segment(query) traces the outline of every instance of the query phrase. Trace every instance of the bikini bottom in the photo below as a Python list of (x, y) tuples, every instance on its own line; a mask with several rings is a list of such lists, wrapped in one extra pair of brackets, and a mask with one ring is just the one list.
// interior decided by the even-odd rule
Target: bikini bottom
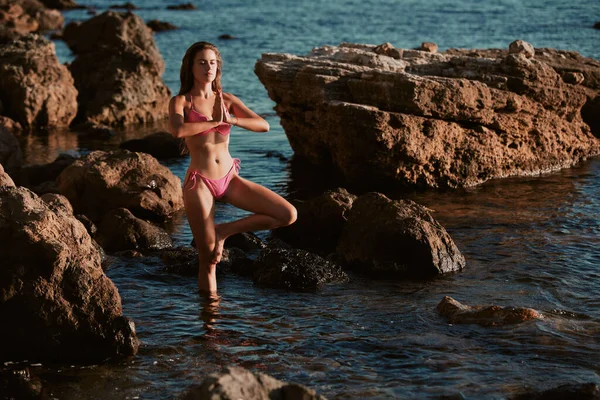
[(190, 188), (190, 190), (196, 186), (198, 177), (204, 182), (215, 199), (219, 199), (224, 196), (225, 192), (226, 192), (230, 182), (234, 175), (234, 173), (237, 174), (240, 168), (240, 159), (234, 158), (232, 166), (225, 176), (219, 179), (214, 179), (208, 178), (204, 176), (196, 169), (189, 171), (189, 175), (184, 184), (184, 189), (189, 181), (193, 180), (193, 184)]

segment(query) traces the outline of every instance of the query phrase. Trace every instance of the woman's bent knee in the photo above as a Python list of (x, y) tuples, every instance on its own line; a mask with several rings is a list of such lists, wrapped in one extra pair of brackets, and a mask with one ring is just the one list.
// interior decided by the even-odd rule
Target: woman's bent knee
[(278, 219), (280, 224), (280, 226), (287, 226), (293, 224), (297, 219), (297, 210), (292, 204), (288, 203), (287, 204), (284, 210), (281, 214)]

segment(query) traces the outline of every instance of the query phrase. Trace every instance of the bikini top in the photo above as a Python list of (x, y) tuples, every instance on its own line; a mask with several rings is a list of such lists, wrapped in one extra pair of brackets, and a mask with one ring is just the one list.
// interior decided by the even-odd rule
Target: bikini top
[[(193, 97), (190, 94), (191, 107), (187, 117), (187, 122), (203, 122), (211, 120), (206, 116), (194, 109)], [(231, 129), (231, 125), (223, 122), (220, 125), (198, 133), (195, 135), (201, 135), (203, 136), (215, 131), (224, 136), (229, 135)], [(225, 109), (225, 113), (229, 116), (229, 112)]]

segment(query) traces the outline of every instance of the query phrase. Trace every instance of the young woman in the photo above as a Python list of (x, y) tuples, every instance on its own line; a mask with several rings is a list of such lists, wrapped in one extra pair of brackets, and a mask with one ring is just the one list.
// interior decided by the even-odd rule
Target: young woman
[[(209, 295), (217, 295), (216, 265), (221, 259), (225, 238), (237, 233), (270, 229), (291, 224), (296, 220), (296, 209), (282, 197), (268, 189), (239, 176), (240, 161), (230, 155), (228, 148), (231, 125), (255, 132), (268, 132), (269, 124), (245, 105), (241, 100), (232, 94), (221, 92), (222, 59), (216, 46), (206, 42), (196, 42), (188, 49), (183, 59), (180, 74), (181, 88), (178, 94), (171, 99), (169, 106), (169, 130), (174, 137), (185, 139), (191, 158), (184, 182), (183, 189), (184, 204), (188, 219), (197, 247), (199, 258), (198, 286), (200, 291)], [(236, 207), (252, 212), (250, 216), (231, 222), (215, 225), (214, 220), (214, 208), (216, 200), (229, 203)]]

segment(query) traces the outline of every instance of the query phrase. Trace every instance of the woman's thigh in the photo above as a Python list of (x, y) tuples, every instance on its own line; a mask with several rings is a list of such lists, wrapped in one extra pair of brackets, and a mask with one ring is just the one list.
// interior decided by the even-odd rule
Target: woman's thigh
[(188, 221), (194, 237), (197, 243), (197, 248), (204, 244), (210, 246), (215, 240), (214, 213), (214, 200), (212, 195), (204, 183), (199, 180), (193, 189), (184, 187), (183, 194), (184, 204)]
[(260, 185), (236, 175), (231, 181), (227, 191), (222, 200), (238, 208), (257, 214), (269, 215), (281, 220), (295, 220), (296, 210), (290, 203), (281, 196), (274, 192)]

